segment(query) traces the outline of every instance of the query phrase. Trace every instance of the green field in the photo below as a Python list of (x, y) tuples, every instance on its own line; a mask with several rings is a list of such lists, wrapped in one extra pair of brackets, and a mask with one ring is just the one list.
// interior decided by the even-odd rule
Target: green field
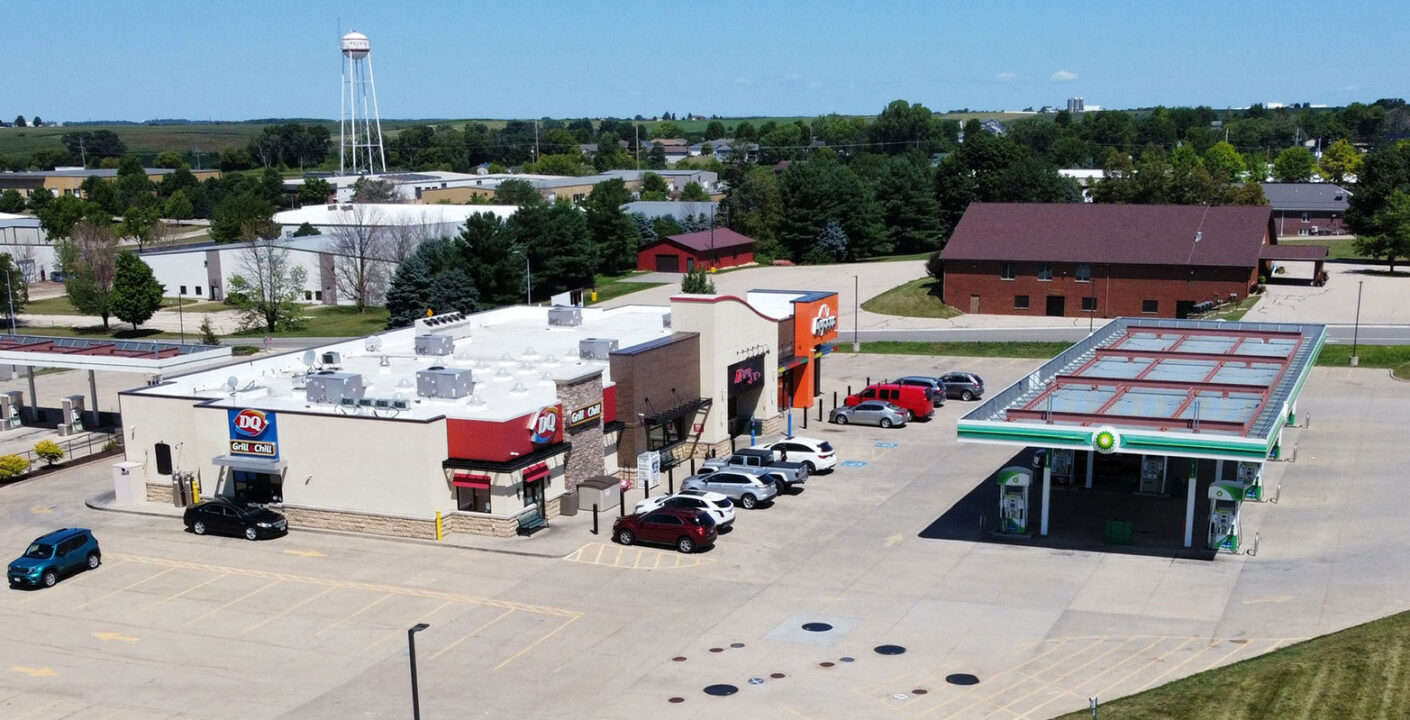
[(927, 276), (909, 282), (886, 291), (862, 303), (861, 307), (868, 311), (882, 314), (911, 317), (948, 318), (958, 316), (961, 311), (943, 303), (938, 295), (939, 281)]
[[(1100, 704), (1098, 711), (1099, 718), (1127, 720), (1251, 720), (1269, 718), (1392, 720), (1410, 716), (1410, 614), (1403, 613), (1284, 648), (1266, 655), (1208, 671), (1125, 698)], [(1088, 720), (1093, 715), (1086, 709), (1062, 716), (1060, 720)]]
[(369, 308), (360, 314), (353, 306), (307, 306), (302, 309), (307, 319), (302, 328), (296, 330), (268, 333), (262, 327), (238, 332), (232, 337), (262, 337), (268, 335), (283, 337), (360, 337), (385, 330), (389, 312), (384, 308)]
[(1366, 260), (1363, 256), (1358, 255), (1354, 248), (1354, 239), (1349, 237), (1339, 238), (1283, 238), (1278, 240), (1278, 245), (1297, 246), (1319, 246), (1328, 247), (1328, 260), (1347, 259)]

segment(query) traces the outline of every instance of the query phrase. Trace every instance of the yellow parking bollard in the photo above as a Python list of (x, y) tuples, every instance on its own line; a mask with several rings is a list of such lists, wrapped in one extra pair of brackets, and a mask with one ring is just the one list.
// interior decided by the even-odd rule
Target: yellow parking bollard
[(435, 520), (436, 536), (437, 541), (443, 540), (443, 530), (442, 515), (441, 511), (437, 511)]

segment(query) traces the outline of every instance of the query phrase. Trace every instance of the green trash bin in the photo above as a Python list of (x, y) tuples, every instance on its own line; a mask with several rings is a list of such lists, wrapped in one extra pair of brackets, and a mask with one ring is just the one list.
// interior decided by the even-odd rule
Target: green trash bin
[(1106, 523), (1104, 540), (1107, 544), (1126, 545), (1133, 545), (1133, 533), (1131, 520), (1109, 519)]

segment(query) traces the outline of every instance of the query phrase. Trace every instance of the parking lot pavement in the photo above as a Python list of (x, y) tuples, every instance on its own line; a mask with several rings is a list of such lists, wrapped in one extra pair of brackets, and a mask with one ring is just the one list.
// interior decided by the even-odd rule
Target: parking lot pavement
[[(90, 525), (104, 547), (105, 565), (44, 590), (0, 594), (0, 657), (0, 716), (28, 718), (381, 718), (408, 712), (406, 628), (420, 621), (431, 626), (417, 635), (421, 704), (426, 716), (840, 718), (1043, 718), (1084, 707), (1089, 696), (1115, 697), (1405, 609), (1410, 592), (1410, 531), (1401, 518), (1398, 440), (1410, 418), (1410, 387), (1374, 370), (1315, 369), (1298, 411), (1312, 426), (1288, 432), (1297, 461), (1269, 465), (1280, 502), (1245, 505), (1245, 535), (1262, 535), (1258, 555), (1222, 555), (1211, 561), (930, 539), (920, 533), (990, 473), (1011, 459), (1012, 448), (955, 443), (954, 420), (976, 405), (952, 400), (931, 421), (893, 430), (797, 422), (796, 432), (832, 441), (843, 464), (758, 510), (738, 512), (734, 530), (705, 552), (685, 557), (662, 548), (617, 545), (581, 524), (557, 527), (560, 557), (535, 557), (354, 536), (296, 532), (271, 542), (192, 536), (173, 518), (95, 512), (82, 503), (111, 481), (107, 466), (91, 465), (0, 489), (0, 546), (15, 555), (29, 539), (60, 525)], [(1036, 361), (835, 355), (825, 359), (824, 393), (876, 377), (957, 369), (977, 370), (993, 393), (1037, 367)], [(702, 692), (710, 684), (735, 685), (736, 694), (715, 698)], [(879, 654), (885, 644), (905, 648), (900, 654)]]

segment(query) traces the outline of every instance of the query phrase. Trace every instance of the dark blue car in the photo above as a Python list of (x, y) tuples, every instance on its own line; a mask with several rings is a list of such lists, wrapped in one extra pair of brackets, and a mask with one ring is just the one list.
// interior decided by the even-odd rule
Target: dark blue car
[(101, 563), (101, 551), (97, 541), (90, 530), (83, 528), (65, 528), (42, 536), (33, 541), (23, 555), (10, 563), (7, 569), (8, 581), (12, 587), (22, 585), (52, 587), (62, 577), (85, 568), (96, 569)]

